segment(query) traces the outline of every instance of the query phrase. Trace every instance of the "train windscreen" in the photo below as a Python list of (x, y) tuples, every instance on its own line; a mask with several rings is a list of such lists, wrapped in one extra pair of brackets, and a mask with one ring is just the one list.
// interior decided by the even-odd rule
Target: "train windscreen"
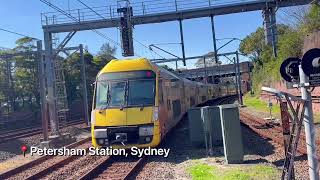
[(136, 71), (138, 72), (118, 73), (107, 73), (100, 75), (97, 82), (96, 94), (96, 98), (95, 109), (103, 109), (115, 107), (120, 107), (153, 106), (155, 101), (155, 86), (156, 88), (155, 79), (155, 74), (151, 71)]

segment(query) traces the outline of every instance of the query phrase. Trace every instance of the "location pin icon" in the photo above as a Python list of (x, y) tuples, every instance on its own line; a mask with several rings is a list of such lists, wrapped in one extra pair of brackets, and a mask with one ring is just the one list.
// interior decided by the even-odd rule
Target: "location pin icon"
[(25, 156), (25, 154), (27, 150), (28, 149), (26, 145), (22, 145), (21, 148), (22, 153), (23, 151), (24, 158)]

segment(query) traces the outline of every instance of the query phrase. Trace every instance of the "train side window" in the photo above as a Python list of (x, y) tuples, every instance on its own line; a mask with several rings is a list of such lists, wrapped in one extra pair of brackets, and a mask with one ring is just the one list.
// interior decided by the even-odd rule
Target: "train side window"
[(173, 114), (174, 118), (176, 118), (180, 116), (181, 112), (181, 107), (180, 100), (174, 100), (172, 103), (173, 110)]
[(170, 110), (171, 110), (171, 102), (168, 98), (167, 103), (167, 109)]

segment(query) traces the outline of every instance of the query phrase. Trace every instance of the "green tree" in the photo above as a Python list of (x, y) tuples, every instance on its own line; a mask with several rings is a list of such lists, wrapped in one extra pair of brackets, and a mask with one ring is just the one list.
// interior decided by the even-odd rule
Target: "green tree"
[[(13, 61), (14, 69), (13, 79), (14, 83), (13, 88), (14, 96), (14, 101), (18, 100), (21, 104), (22, 101), (22, 109), (27, 105), (32, 111), (35, 107), (39, 107), (40, 101), (39, 89), (38, 73), (37, 69), (38, 65), (38, 62), (36, 58), (30, 54), (26, 53), (26, 55), (20, 56), (16, 56)], [(16, 46), (13, 50), (16, 52), (25, 52), (36, 51), (35, 41), (31, 38), (26, 37), (16, 40)], [(19, 104), (14, 103), (14, 109), (19, 108)]]
[(302, 25), (302, 30), (306, 33), (310, 33), (316, 30), (320, 30), (320, 6), (319, 2), (314, 2), (311, 6), (309, 11), (308, 12), (305, 16), (304, 19), (305, 19), (303, 24)]
[(271, 47), (265, 44), (263, 28), (259, 27), (255, 32), (249, 35), (241, 42), (240, 47), (240, 51), (245, 54), (249, 56), (253, 61), (254, 65), (253, 76), (253, 87), (255, 91), (259, 92), (262, 85), (268, 86), (272, 82), (276, 81), (280, 79), (280, 74), (279, 69), (282, 62), (289, 57), (299, 57), (301, 56), (303, 41), (303, 35), (299, 29), (285, 25), (277, 25), (278, 35), (278, 42), (277, 47), (278, 53), (278, 57), (276, 58), (273, 57), (273, 52)]
[(103, 44), (98, 53), (96, 57), (93, 58), (93, 62), (97, 67), (99, 69), (103, 68), (110, 60), (114, 59), (114, 56), (116, 52), (116, 47), (111, 46), (109, 43), (104, 43), (106, 44)]
[(252, 61), (257, 62), (260, 60), (261, 56), (262, 53), (266, 45), (265, 46), (264, 36), (264, 32), (263, 28), (259, 27), (256, 31), (252, 33), (245, 38), (243, 40), (240, 44), (239, 51), (244, 54), (248, 56), (249, 56)]
[[(115, 59), (114, 54), (115, 56), (116, 48), (111, 46), (106, 42), (101, 48), (96, 57), (89, 52), (87, 47), (84, 51), (84, 59), (86, 70), (86, 79), (87, 85), (88, 99), (91, 100), (93, 95), (93, 90), (92, 86), (96, 79), (98, 73), (111, 59)], [(82, 82), (81, 67), (82, 65), (80, 59), (80, 53), (75, 53), (66, 60), (64, 65), (65, 67), (65, 73), (66, 85), (68, 101), (71, 103), (77, 100), (82, 100), (82, 92), (83, 86)]]

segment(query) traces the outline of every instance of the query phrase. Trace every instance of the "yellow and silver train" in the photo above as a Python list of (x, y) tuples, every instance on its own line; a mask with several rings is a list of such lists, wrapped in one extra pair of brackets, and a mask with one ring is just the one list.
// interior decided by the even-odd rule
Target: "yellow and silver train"
[(137, 59), (113, 60), (106, 65), (98, 74), (96, 79), (91, 118), (92, 143), (94, 147), (100, 147), (115, 146), (123, 144), (127, 147), (137, 146), (138, 147), (157, 147), (164, 137), (179, 121), (188, 109), (215, 97), (227, 95), (226, 88), (230, 94), (235, 94), (235, 88), (228, 88), (221, 86), (205, 84), (188, 80), (180, 77), (152, 63), (148, 60), (143, 58)]

